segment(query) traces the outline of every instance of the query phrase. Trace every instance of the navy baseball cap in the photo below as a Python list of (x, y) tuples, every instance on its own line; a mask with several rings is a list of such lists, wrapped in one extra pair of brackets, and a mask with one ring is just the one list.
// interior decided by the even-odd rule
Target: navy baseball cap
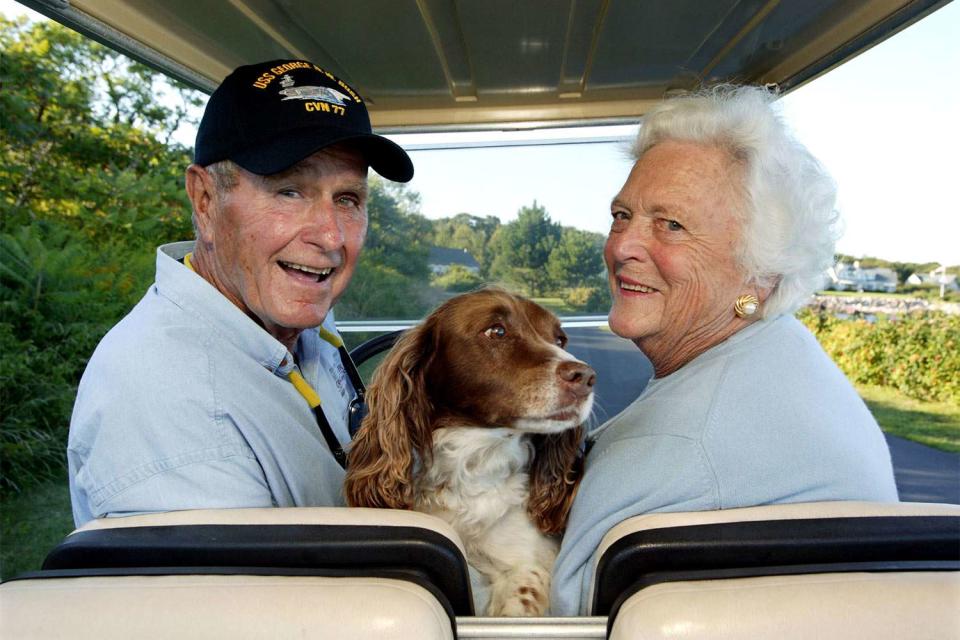
[(275, 60), (239, 67), (227, 76), (209, 99), (197, 133), (194, 162), (202, 167), (228, 158), (254, 174), (268, 175), (280, 172), (318, 151), (333, 144), (347, 142), (362, 153), (370, 166), (383, 177), (399, 182), (408, 182), (413, 176), (414, 170), (410, 158), (400, 146), (386, 138), (373, 134), (368, 113), (361, 97), (349, 85), (315, 64), (301, 60)]

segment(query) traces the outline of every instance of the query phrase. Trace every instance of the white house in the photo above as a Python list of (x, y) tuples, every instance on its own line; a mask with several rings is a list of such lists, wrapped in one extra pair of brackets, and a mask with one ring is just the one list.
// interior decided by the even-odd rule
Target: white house
[(434, 275), (441, 275), (445, 273), (454, 265), (460, 265), (466, 268), (470, 272), (475, 274), (479, 272), (480, 266), (473, 256), (465, 249), (460, 249), (434, 246), (430, 248), (428, 259), (428, 264), (431, 270)]
[(898, 283), (897, 273), (892, 269), (883, 267), (869, 268), (861, 268), (858, 260), (850, 264), (840, 261), (828, 270), (827, 275), (829, 279), (826, 288), (841, 291), (870, 291), (891, 293), (895, 291)]
[(913, 273), (907, 278), (906, 283), (919, 286), (939, 287), (941, 298), (946, 291), (960, 291), (960, 284), (956, 274), (947, 274), (945, 266), (941, 266), (925, 274), (919, 273)]

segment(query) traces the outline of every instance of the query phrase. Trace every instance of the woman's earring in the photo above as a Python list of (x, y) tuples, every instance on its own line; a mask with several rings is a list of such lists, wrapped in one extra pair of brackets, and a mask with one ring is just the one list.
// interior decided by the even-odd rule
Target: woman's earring
[(737, 316), (741, 318), (746, 318), (754, 314), (759, 307), (759, 301), (753, 294), (745, 294), (738, 297), (734, 306), (734, 310)]

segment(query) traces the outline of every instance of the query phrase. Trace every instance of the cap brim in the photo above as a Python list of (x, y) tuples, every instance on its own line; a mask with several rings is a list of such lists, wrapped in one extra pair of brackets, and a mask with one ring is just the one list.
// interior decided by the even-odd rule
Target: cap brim
[(229, 158), (248, 171), (261, 175), (270, 175), (284, 171), (316, 152), (337, 143), (348, 143), (358, 149), (364, 156), (369, 166), (383, 177), (396, 182), (408, 182), (414, 176), (414, 168), (411, 159), (401, 147), (389, 139), (373, 134), (360, 134), (313, 130), (299, 131), (295, 130), (264, 144), (234, 154)]

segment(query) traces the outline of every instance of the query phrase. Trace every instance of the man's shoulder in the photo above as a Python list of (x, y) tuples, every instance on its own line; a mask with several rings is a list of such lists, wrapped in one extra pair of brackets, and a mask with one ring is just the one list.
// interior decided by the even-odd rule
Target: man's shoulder
[(191, 320), (185, 314), (156, 293), (155, 288), (151, 288), (132, 310), (106, 333), (97, 346), (88, 364), (88, 370), (98, 370), (104, 374), (111, 373), (115, 376), (127, 376), (134, 372), (139, 376), (149, 376), (158, 364), (182, 361), (189, 361), (206, 353), (211, 331), (206, 325)]

